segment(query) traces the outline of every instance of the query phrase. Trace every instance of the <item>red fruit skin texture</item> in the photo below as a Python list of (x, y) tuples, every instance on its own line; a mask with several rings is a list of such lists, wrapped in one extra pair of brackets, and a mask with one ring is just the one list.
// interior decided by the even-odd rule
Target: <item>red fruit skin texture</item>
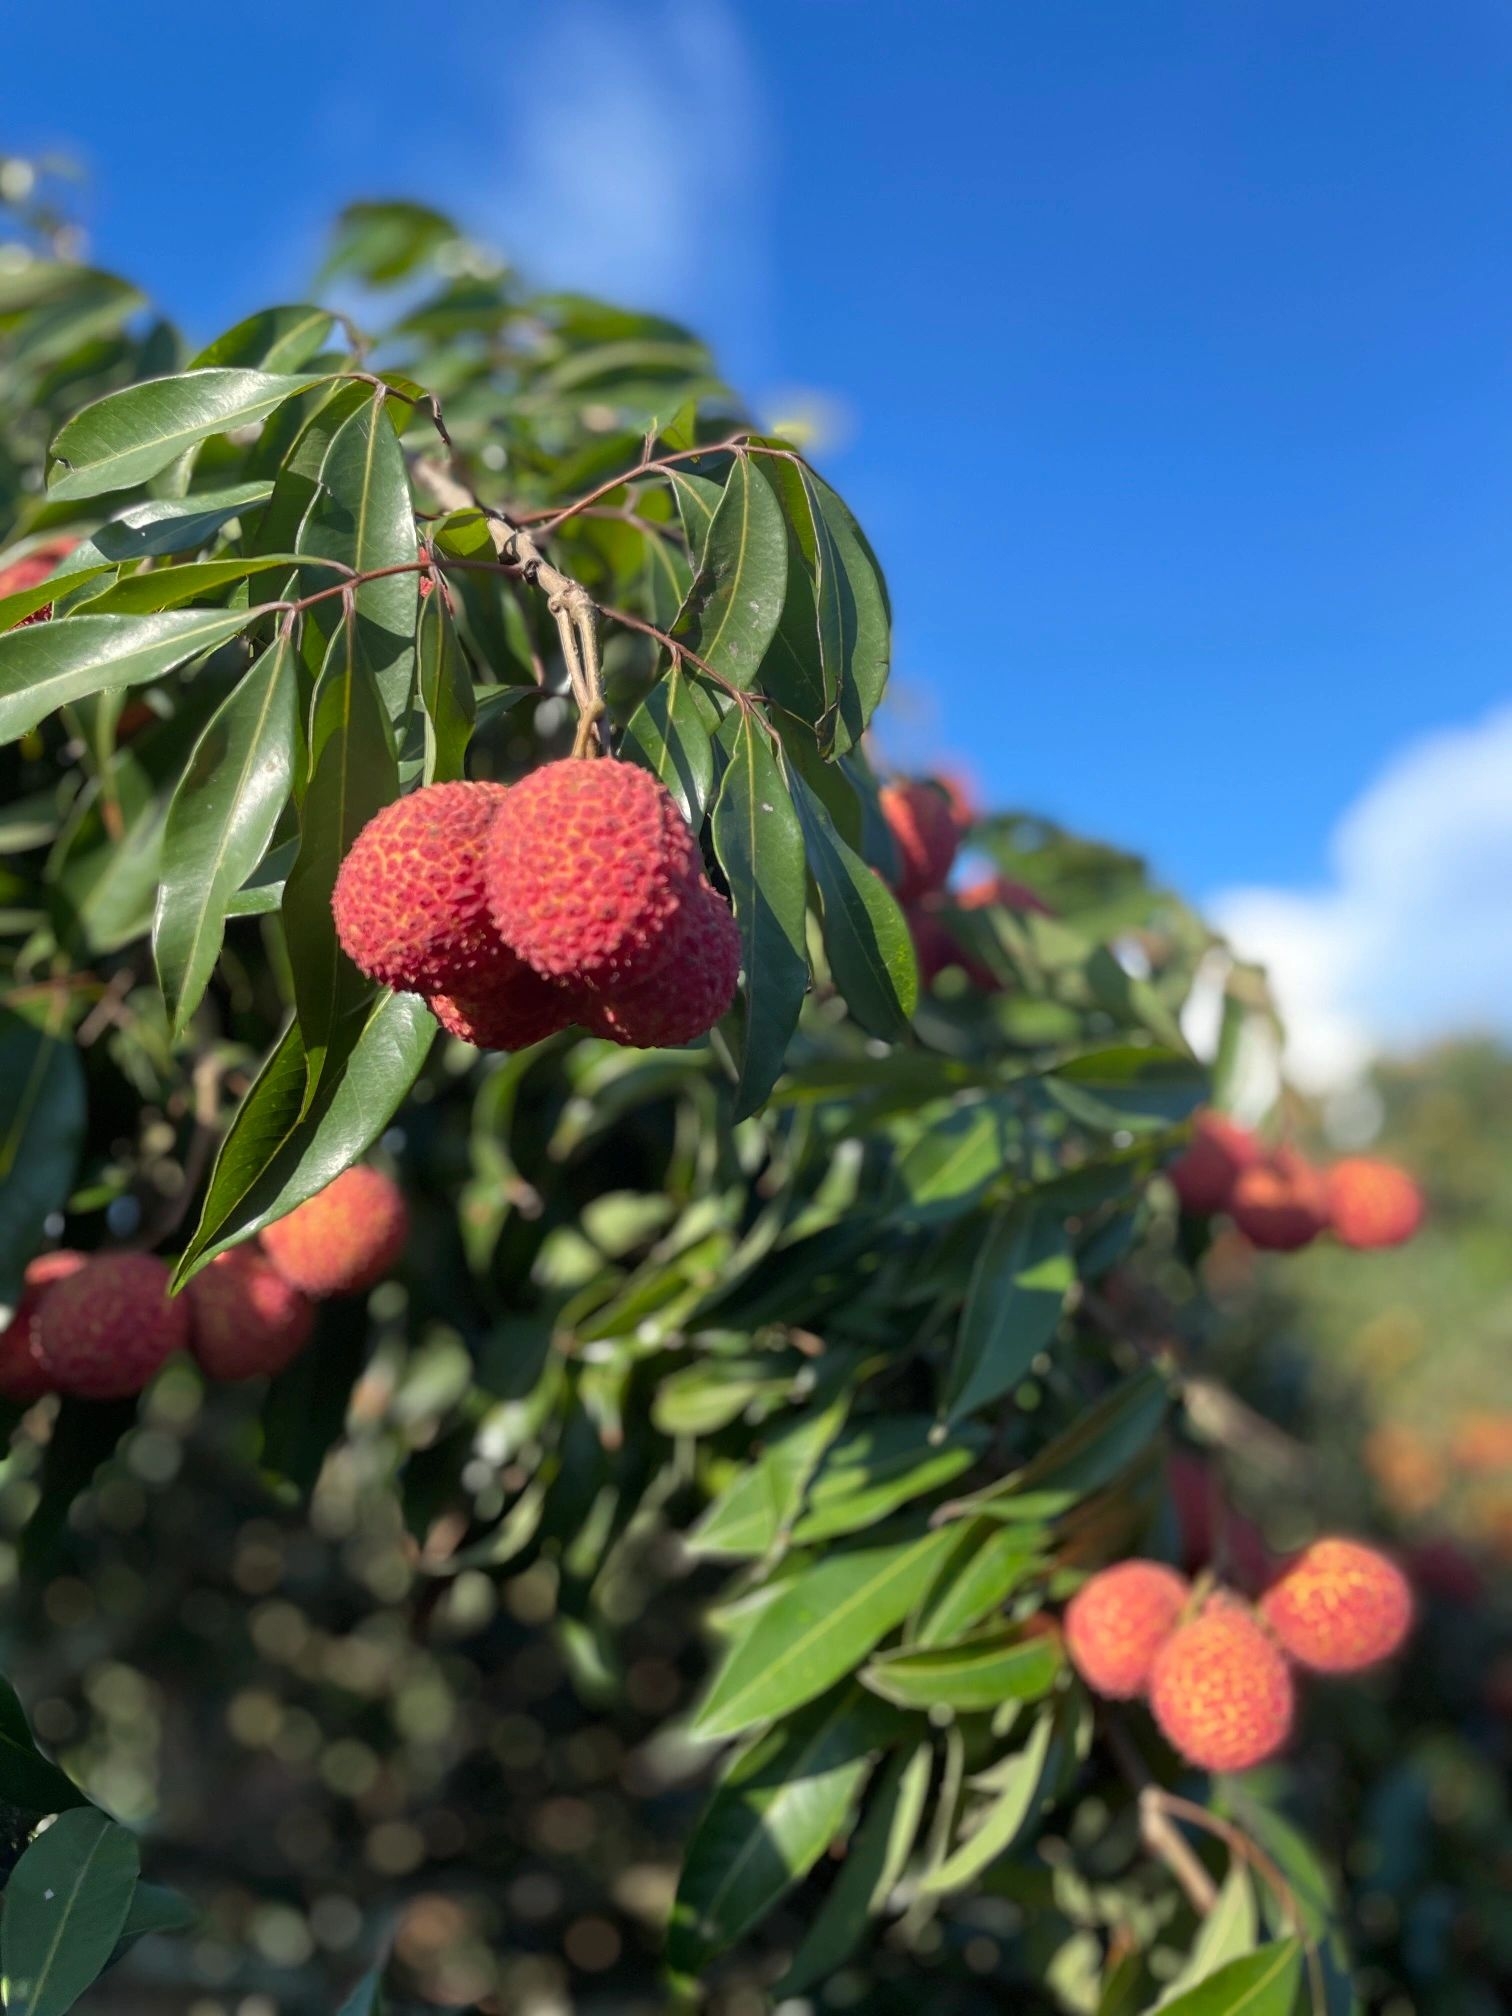
[(1158, 1650), (1151, 1670), (1149, 1700), (1156, 1721), (1169, 1743), (1187, 1761), (1209, 1771), (1245, 1771), (1277, 1753), (1289, 1738), (1295, 1713), (1294, 1687), (1285, 1659), (1250, 1611), (1233, 1598), (1208, 1606), (1198, 1618), (1179, 1627)]
[(707, 1033), (732, 1006), (738, 979), (742, 948), (740, 932), (730, 909), (706, 881), (700, 881), (682, 908), (667, 961), (649, 977), (591, 999), (583, 1021), (592, 1032), (627, 1048), (680, 1048)]
[(332, 897), (332, 913), (343, 949), (367, 977), (400, 991), (450, 993), (466, 986), (495, 953), (496, 939), (484, 894), (483, 839), (507, 795), (504, 785), (453, 781), (419, 789), (385, 807), (364, 827), (341, 864)]
[(309, 1343), (315, 1324), (314, 1304), (287, 1282), (256, 1244), (249, 1243), (222, 1253), (188, 1283), (187, 1291), (192, 1317), (192, 1352), (206, 1375), (215, 1381), (236, 1381), (284, 1370)]
[(1260, 1611), (1286, 1653), (1300, 1665), (1327, 1674), (1352, 1674), (1388, 1658), (1401, 1647), (1412, 1627), (1414, 1605), (1410, 1584), (1396, 1564), (1374, 1548), (1343, 1538), (1324, 1538), (1312, 1544), (1291, 1564), (1261, 1600)]
[(1392, 1247), (1409, 1241), (1420, 1227), (1424, 1214), (1424, 1197), (1410, 1176), (1394, 1165), (1374, 1158), (1359, 1157), (1342, 1159), (1331, 1168), (1326, 1179), (1330, 1230), (1341, 1243), (1359, 1249)]
[(1065, 1644), (1074, 1669), (1095, 1693), (1113, 1699), (1131, 1699), (1144, 1691), (1157, 1650), (1173, 1630), (1190, 1593), (1185, 1579), (1163, 1563), (1131, 1559), (1092, 1576), (1074, 1596), (1065, 1614)]
[(409, 1213), (403, 1195), (388, 1176), (369, 1166), (360, 1164), (346, 1170), (327, 1187), (261, 1232), (263, 1250), (286, 1282), (313, 1299), (366, 1292), (389, 1273), (401, 1257), (408, 1239)]
[(498, 932), (521, 957), (548, 977), (578, 979), (600, 987), (647, 978), (668, 956), (680, 908), (701, 871), (695, 839), (669, 793), (648, 771), (615, 759), (568, 758), (541, 766), (512, 787), (490, 830), (485, 850), (488, 901)]
[(126, 1398), (141, 1392), (169, 1356), (189, 1346), (191, 1323), (188, 1301), (168, 1296), (170, 1269), (154, 1256), (136, 1253), (114, 1253), (96, 1256), (48, 1290), (36, 1318), (35, 1337), (48, 1373), (58, 1392), (89, 1399)]
[(1255, 1137), (1246, 1129), (1222, 1114), (1208, 1109), (1196, 1115), (1191, 1143), (1166, 1172), (1184, 1213), (1207, 1216), (1227, 1209), (1240, 1174), (1260, 1163), (1264, 1152)]
[(896, 893), (904, 904), (914, 903), (927, 894), (943, 888), (955, 858), (960, 832), (951, 802), (945, 793), (926, 783), (906, 780), (885, 785), (879, 793), (880, 809), (893, 837), (897, 856)]
[(1234, 1223), (1254, 1247), (1261, 1250), (1291, 1252), (1310, 1244), (1328, 1226), (1328, 1203), (1323, 1177), (1299, 1156), (1285, 1149), (1241, 1172), (1234, 1183), (1228, 1206)]
[(62, 1249), (36, 1256), (24, 1269), (22, 1292), (7, 1328), (0, 1335), (0, 1398), (25, 1406), (53, 1390), (53, 1382), (42, 1357), (36, 1334), (37, 1318), (43, 1301), (54, 1285), (78, 1272), (86, 1263), (87, 1256), (70, 1250)]
[(567, 982), (550, 980), (525, 963), (496, 937), (491, 954), (476, 970), (449, 992), (426, 995), (428, 1007), (448, 1032), (482, 1050), (520, 1051), (585, 1018), (586, 990)]
[[(50, 576), (58, 565), (74, 548), (76, 541), (71, 536), (42, 542), (21, 558), (0, 571), (0, 598), (35, 586)], [(11, 626), (17, 628), (50, 620), (54, 606), (49, 601)]]

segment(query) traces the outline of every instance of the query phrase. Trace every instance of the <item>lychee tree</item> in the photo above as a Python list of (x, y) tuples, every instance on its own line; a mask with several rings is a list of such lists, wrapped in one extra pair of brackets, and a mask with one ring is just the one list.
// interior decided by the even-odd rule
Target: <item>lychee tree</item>
[[(1071, 1667), (1057, 1618), (1089, 1572), (1129, 1554), (1179, 1559), (1166, 1467), (1171, 1441), (1241, 1442), (1250, 1425), (1201, 1375), (1200, 1322), (1128, 1284), (1182, 1281), (1204, 1235), (1160, 1176), (1270, 1010), (1256, 975), (1229, 965), (1215, 1067), (1192, 1054), (1180, 1018), (1215, 940), (1136, 860), (1027, 816), (978, 815), (934, 782), (886, 783), (867, 735), (889, 677), (888, 591), (863, 529), (796, 440), (762, 433), (686, 329), (578, 296), (535, 294), (428, 209), (379, 203), (345, 213), (322, 282), (344, 306), (275, 305), (192, 351), (129, 285), (29, 244), (1, 270), (0, 781), (7, 973), (0, 1005), (0, 1301), (35, 1300), (8, 1332), (20, 1628), (36, 1581), (88, 1544), (90, 1501), (154, 1408), (148, 1375), (197, 1322), (197, 1359), (164, 1365), (182, 1420), (285, 1512), (355, 1449), (403, 1521), (403, 1606), (419, 1639), (465, 1576), (548, 1589), (538, 1624), (596, 1715), (620, 1713), (619, 1634), (692, 1580), (708, 1653), (696, 1698), (667, 1708), (711, 1777), (657, 1946), (675, 1994), (696, 2001), (741, 1969), (779, 1999), (808, 1995), (884, 1939), (872, 2007), (914, 2006), (918, 1979), (956, 1978), (959, 2007), (1270, 2014), (1355, 2006), (1323, 1867), (1284, 1815), (1286, 1772), (1210, 1778), (1177, 1756), (1135, 1699), (1150, 1662), (1097, 1697)], [(553, 764), (638, 767), (674, 808), (698, 884), (738, 936), (739, 991), (704, 1042), (644, 1049), (608, 981), (545, 1041), (479, 1050), (347, 955), (376, 937), (371, 904), (343, 927), (337, 877), (370, 823), (437, 786), (514, 787)], [(14, 1697), (0, 1701), (0, 1794), (13, 1823), (0, 1946), (10, 2008), (63, 2011), (141, 1934), (192, 1921), (192, 1905), (138, 1875), (155, 1853), (39, 1747)], [(1275, 1716), (1276, 1641), (1230, 1593), (1222, 1534), (1195, 1585), (1166, 1572), (1158, 1636), (1202, 1624)], [(88, 1267), (43, 1278), (55, 1249), (172, 1265), (169, 1332), (116, 1296), (102, 1317)], [(405, 888), (417, 940), (456, 893), (457, 849), (385, 853), (366, 899)], [(563, 837), (552, 801), (512, 833), (511, 933)], [(571, 859), (586, 884), (637, 868), (633, 823)], [(351, 2012), (382, 2007), (386, 1916), (375, 1908)], [(70, 1388), (68, 1353), (110, 1358), (124, 1332), (146, 1367)], [(675, 958), (650, 976), (659, 1011), (689, 985)], [(947, 881), (960, 846), (989, 872), (975, 885)]]

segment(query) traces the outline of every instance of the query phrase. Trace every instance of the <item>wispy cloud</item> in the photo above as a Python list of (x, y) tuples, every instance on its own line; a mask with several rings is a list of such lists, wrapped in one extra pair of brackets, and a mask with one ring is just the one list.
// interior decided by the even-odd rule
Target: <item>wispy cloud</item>
[(1299, 1085), (1321, 1091), (1350, 1081), (1379, 1050), (1411, 1048), (1457, 1030), (1512, 1032), (1512, 931), (1508, 923), (1512, 872), (1512, 707), (1473, 725), (1435, 733), (1408, 746), (1345, 813), (1332, 837), (1330, 883), (1312, 894), (1254, 887), (1231, 890), (1210, 907), (1238, 950), (1267, 964), (1288, 1025), (1286, 1068)]

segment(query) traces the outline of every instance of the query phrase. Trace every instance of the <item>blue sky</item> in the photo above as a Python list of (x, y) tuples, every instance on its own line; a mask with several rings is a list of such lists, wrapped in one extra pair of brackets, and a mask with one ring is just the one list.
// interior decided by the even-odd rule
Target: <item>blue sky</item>
[[(284, 38), (231, 13), (154, 0), (149, 26), (100, 7), (58, 68), (45, 9), (7, 23), (7, 146), (65, 145), (86, 160), (95, 256), (144, 280), (197, 335), (300, 288), (330, 209), (353, 194), (410, 193), (449, 206), (539, 274), (687, 315), (714, 338), (734, 378), (771, 411), (817, 394), (835, 416), (826, 462), (883, 552), (898, 614), (894, 747), (970, 763), (990, 801), (1032, 805), (1143, 850), (1181, 886), (1235, 914), (1240, 890), (1264, 894), (1273, 938), (1361, 936), (1338, 904), (1391, 906), (1397, 873), (1350, 850), (1381, 793), (1425, 775), (1406, 821), (1448, 864), (1416, 918), (1371, 919), (1372, 959), (1343, 986), (1386, 1033), (1408, 1038), (1452, 1018), (1507, 1019), (1512, 957), (1462, 919), (1472, 977), (1388, 1014), (1378, 1003), (1427, 918), (1511, 850), (1512, 734), (1489, 712), (1508, 695), (1512, 184), (1512, 17), (1498, 1), (1226, 0), (1219, 6), (1091, 0), (562, 0), (525, 18), (492, 0), (303, 10), (297, 88), (283, 84)], [(1448, 746), (1492, 761), (1482, 823), (1466, 832)]]

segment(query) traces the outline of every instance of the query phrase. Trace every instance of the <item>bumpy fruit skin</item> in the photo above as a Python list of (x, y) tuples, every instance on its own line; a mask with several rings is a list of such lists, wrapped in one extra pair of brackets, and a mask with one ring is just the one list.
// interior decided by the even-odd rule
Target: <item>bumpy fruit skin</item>
[[(9, 566), (0, 570), (0, 598), (35, 586), (49, 577), (63, 558), (73, 551), (76, 542), (71, 536), (42, 542)], [(12, 626), (18, 628), (49, 620), (54, 606), (49, 601)]]
[(1158, 1648), (1172, 1632), (1190, 1593), (1185, 1579), (1163, 1563), (1132, 1559), (1096, 1574), (1074, 1595), (1065, 1615), (1065, 1642), (1072, 1665), (1092, 1691), (1112, 1699), (1130, 1699), (1144, 1691)]
[(351, 960), (370, 978), (400, 991), (450, 993), (466, 987), (495, 954), (496, 940), (484, 893), (483, 837), (508, 795), (504, 786), (491, 783), (451, 782), (421, 788), (385, 807), (361, 831), (342, 864), (333, 890), (332, 909), (339, 939)]
[(54, 1285), (78, 1272), (86, 1263), (87, 1256), (64, 1248), (35, 1257), (24, 1269), (22, 1292), (7, 1328), (0, 1335), (0, 1398), (26, 1406), (54, 1389), (37, 1341), (36, 1326), (41, 1304)]
[(896, 893), (904, 904), (916, 903), (923, 896), (944, 887), (959, 845), (960, 831), (949, 797), (932, 785), (910, 779), (884, 785), (879, 794), (880, 809), (892, 835), (897, 857)]
[(1410, 1586), (1399, 1568), (1378, 1550), (1344, 1538), (1324, 1538), (1314, 1543), (1288, 1567), (1261, 1600), (1261, 1613), (1288, 1655), (1299, 1664), (1321, 1673), (1340, 1674), (1356, 1672), (1386, 1659), (1398, 1650), (1410, 1631), (1414, 1610)]
[(1271, 1251), (1295, 1251), (1311, 1243), (1328, 1225), (1328, 1203), (1325, 1184), (1320, 1174), (1291, 1150), (1280, 1149), (1272, 1156), (1242, 1171), (1234, 1183), (1228, 1207), (1234, 1223), (1255, 1248)]
[(1262, 1162), (1263, 1147), (1249, 1131), (1221, 1113), (1207, 1109), (1196, 1116), (1191, 1143), (1166, 1172), (1184, 1213), (1207, 1216), (1227, 1209), (1240, 1174)]
[(140, 1253), (114, 1253), (97, 1256), (48, 1290), (37, 1315), (34, 1334), (49, 1377), (58, 1391), (87, 1399), (126, 1398), (141, 1392), (168, 1356), (189, 1345), (191, 1324), (188, 1300), (168, 1296), (170, 1270), (161, 1260)]
[(389, 1177), (369, 1166), (357, 1165), (343, 1172), (327, 1187), (266, 1228), (261, 1235), (266, 1254), (286, 1282), (314, 1299), (366, 1292), (391, 1271), (403, 1253), (409, 1230), (409, 1213), (402, 1194)]
[(485, 848), (488, 902), (497, 928), (507, 944), (542, 974), (606, 988), (647, 978), (669, 955), (679, 913), (701, 871), (695, 839), (669, 793), (648, 771), (613, 759), (570, 758), (543, 765), (511, 788), (490, 829)]
[(216, 1381), (235, 1381), (281, 1371), (297, 1357), (311, 1339), (315, 1320), (314, 1305), (282, 1276), (256, 1244), (246, 1244), (223, 1253), (190, 1281), (186, 1290), (192, 1314), (192, 1352), (207, 1376)]
[(1153, 1715), (1170, 1745), (1189, 1762), (1210, 1771), (1243, 1771), (1276, 1754), (1291, 1732), (1295, 1708), (1294, 1688), (1284, 1657), (1250, 1611), (1232, 1598), (1210, 1604), (1199, 1617), (1175, 1630), (1156, 1653), (1150, 1675), (1149, 1698)]
[(428, 1005), (447, 1032), (482, 1049), (508, 1051), (522, 1050), (585, 1018), (586, 990), (567, 982), (550, 980), (525, 963), (496, 937), (492, 951), (473, 973), (457, 983), (451, 992), (426, 995)]
[(706, 881), (700, 880), (681, 909), (666, 962), (647, 978), (591, 998), (583, 1021), (591, 1031), (627, 1048), (680, 1048), (708, 1032), (727, 1012), (734, 998), (741, 960), (741, 936), (730, 909)]
[(1422, 1194), (1410, 1176), (1396, 1166), (1372, 1157), (1345, 1158), (1334, 1165), (1326, 1178), (1330, 1230), (1341, 1243), (1357, 1249), (1392, 1247), (1409, 1241), (1419, 1228), (1425, 1211)]

